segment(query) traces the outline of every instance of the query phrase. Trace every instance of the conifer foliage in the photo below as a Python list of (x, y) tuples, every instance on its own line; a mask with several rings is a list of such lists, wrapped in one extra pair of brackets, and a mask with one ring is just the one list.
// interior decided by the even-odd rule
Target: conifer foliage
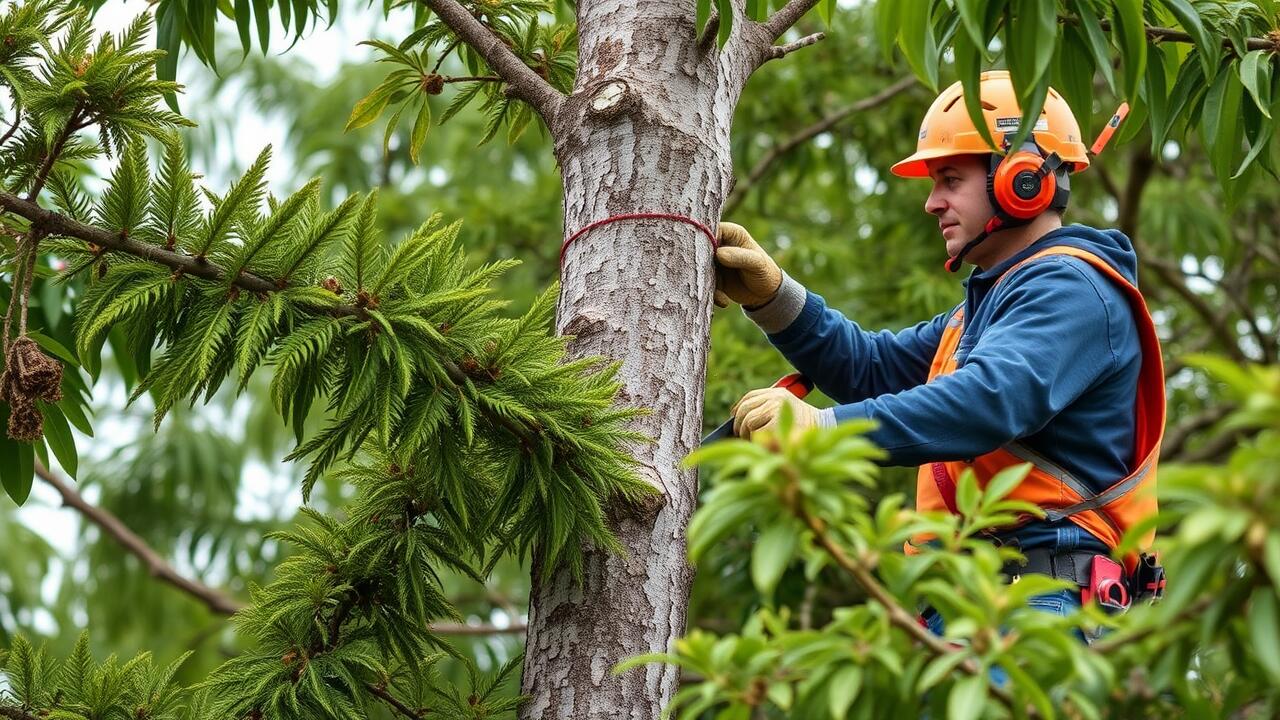
[[(65, 358), (96, 374), (105, 337), (118, 328), (142, 375), (131, 399), (150, 396), (158, 425), (176, 403), (206, 401), (230, 379), (237, 392), (262, 365), (272, 374), (271, 401), (299, 439), (290, 459), (307, 462), (304, 493), (327, 471), (356, 486), (356, 499), (338, 518), (307, 509), (308, 524), (278, 536), (298, 549), (236, 619), (241, 631), (256, 641), (255, 649), (230, 661), (205, 682), (187, 711), (199, 717), (309, 718), (366, 716), (369, 704), (382, 702), (404, 715), (430, 709), (433, 717), (495, 717), (512, 708), (492, 694), (515, 664), (486, 679), (474, 675), (469, 693), (433, 685), (430, 668), (449, 648), (430, 633), (431, 621), (457, 615), (441, 591), (438, 572), (448, 567), (479, 580), (504, 552), (534, 553), (542, 564), (580, 568), (583, 542), (617, 546), (604, 522), (606, 505), (638, 501), (652, 491), (634, 472), (627, 445), (644, 439), (625, 427), (637, 411), (615, 405), (617, 365), (600, 358), (566, 359), (566, 339), (550, 333), (556, 288), (548, 289), (522, 316), (509, 317), (490, 286), (514, 261), (469, 266), (459, 240), (460, 226), (434, 215), (398, 243), (386, 243), (377, 228), (377, 195), (352, 196), (327, 210), (315, 179), (283, 199), (265, 191), (270, 147), (223, 194), (198, 185), (174, 129), (187, 122), (158, 104), (176, 85), (153, 80), (158, 53), (136, 50), (151, 21), (143, 15), (118, 38), (104, 37), (94, 44), (87, 14), (48, 0), (25, 0), (0, 13), (0, 81), (16, 114), (0, 145), (0, 215), (9, 238), (5, 264), (14, 274), (15, 343), (27, 348), (23, 280), (54, 256), (64, 264), (58, 279), (85, 283), (76, 308), (76, 347)], [(79, 709), (67, 693), (28, 690), (12, 694), (22, 713), (65, 712), (65, 717), (108, 717)], [(110, 660), (91, 676), (97, 693), (108, 680), (126, 689), (170, 676), (141, 669), (142, 658), (116, 669)], [(106, 153), (115, 163), (96, 198), (82, 188), (73, 162)], [(328, 418), (320, 428), (306, 428), (304, 420), (321, 404)], [(16, 645), (12, 662), (31, 664), (39, 652)], [(159, 167), (150, 169), (148, 138), (160, 146)]]

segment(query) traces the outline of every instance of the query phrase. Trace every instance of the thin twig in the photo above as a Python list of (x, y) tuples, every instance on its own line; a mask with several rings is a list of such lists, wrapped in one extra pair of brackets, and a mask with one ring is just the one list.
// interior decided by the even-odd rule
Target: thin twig
[[(1184, 31), (1171, 28), (1155, 26), (1145, 26), (1145, 32), (1147, 37), (1152, 40), (1195, 44), (1194, 38)], [(1265, 50), (1280, 54), (1280, 34), (1266, 37), (1246, 38), (1245, 47), (1247, 51), (1260, 50)], [(1059, 22), (1079, 24), (1079, 18), (1072, 16), (1059, 16)], [(1107, 31), (1111, 30), (1111, 21), (1105, 18), (1099, 18), (1099, 24), (1102, 30)], [(1235, 49), (1229, 38), (1224, 38), (1221, 42), (1223, 48), (1230, 50)]]
[[(211, 611), (224, 616), (230, 615), (242, 608), (242, 603), (194, 580), (182, 576), (150, 546), (112, 513), (90, 503), (63, 479), (36, 460), (35, 465), (36, 474), (60, 494), (64, 506), (74, 509), (116, 541), (128, 552), (143, 561), (151, 576), (169, 584), (203, 602)], [(527, 628), (525, 623), (515, 623), (505, 627), (486, 624), (436, 623), (429, 626), (431, 632), (440, 635), (473, 636), (524, 633)]]
[(1200, 317), (1222, 345), (1222, 349), (1238, 362), (1248, 361), (1239, 346), (1239, 341), (1227, 324), (1219, 321), (1218, 313), (1206, 299), (1189, 287), (1179, 267), (1161, 257), (1145, 245), (1139, 233), (1139, 221), (1143, 192), (1156, 168), (1155, 159), (1145, 146), (1133, 156), (1126, 185), (1120, 189), (1107, 172), (1100, 170), (1099, 175), (1106, 190), (1118, 203), (1118, 226), (1133, 242), (1142, 267), (1152, 270), (1162, 283), (1185, 301), (1188, 306)]
[[(7, 210), (25, 218), (48, 234), (75, 238), (105, 249), (121, 252), (180, 271), (185, 274), (217, 282), (227, 282), (248, 291), (260, 293), (274, 293), (283, 288), (278, 282), (243, 271), (231, 279), (223, 268), (213, 262), (137, 240), (132, 237), (107, 231), (81, 222), (4, 191), (0, 191), (0, 209)], [(534, 445), (537, 432), (487, 408), (481, 410), (489, 419), (505, 428), (527, 446)], [(464, 385), (469, 378), (455, 362), (445, 359), (442, 364), (452, 382), (460, 386)], [(363, 309), (348, 304), (329, 308), (326, 312), (335, 316), (362, 316)]]
[(461, 43), (461, 39), (454, 39), (441, 53), (438, 58), (431, 71), (432, 74), (438, 73), (439, 70), (445, 60), (452, 51)]
[[(828, 534), (822, 522), (807, 513), (801, 504), (797, 503), (793, 511), (814, 535), (817, 542), (836, 563), (842, 569), (852, 577), (887, 613), (889, 621), (935, 656), (944, 656), (958, 651), (919, 623), (915, 615), (906, 611), (879, 581), (865, 565), (849, 556)], [(990, 692), (1012, 712), (1017, 707), (1017, 701), (1007, 689), (990, 684)], [(966, 658), (958, 666), (970, 675), (981, 675), (985, 671), (971, 658)], [(1027, 708), (1025, 715), (1034, 718), (1040, 715), (1032, 708)]]
[(404, 703), (395, 697), (385, 688), (373, 683), (366, 683), (366, 686), (373, 694), (381, 699), (401, 714), (414, 720), (419, 720), (427, 715), (429, 711), (425, 708), (417, 710), (410, 708)]
[(48, 469), (37, 459), (34, 466), (36, 474), (61, 495), (63, 505), (74, 509), (112, 538), (127, 551), (142, 561), (152, 577), (175, 587), (192, 597), (201, 601), (213, 612), (223, 615), (231, 615), (243, 607), (241, 603), (226, 596), (220, 592), (183, 576), (143, 540), (113, 514), (88, 502), (77, 491)]
[(790, 53), (822, 41), (825, 37), (825, 33), (818, 32), (785, 44), (773, 46), (765, 59), (766, 61), (780, 59)]
[(1141, 641), (1155, 634), (1167, 632), (1170, 627), (1175, 627), (1183, 620), (1200, 615), (1219, 597), (1215, 594), (1208, 594), (1185, 608), (1170, 618), (1157, 623), (1153, 622), (1126, 633), (1117, 633), (1092, 644), (1090, 648), (1094, 651), (1103, 654), (1113, 652), (1126, 645)]
[(0, 147), (11, 138), (21, 124), (21, 106), (19, 105), (15, 107), (15, 112), (13, 124), (11, 126), (0, 139)]
[(1167, 430), (1164, 435), (1161, 444), (1161, 461), (1169, 461), (1178, 460), (1184, 449), (1189, 438), (1199, 431), (1215, 424), (1237, 409), (1237, 404), (1230, 402), (1224, 402), (1212, 406), (1197, 414), (1186, 418), (1176, 426)]
[(727, 215), (739, 206), (749, 191), (766, 175), (773, 165), (784, 156), (811, 139), (829, 130), (835, 125), (853, 115), (882, 105), (917, 84), (917, 80), (912, 76), (906, 76), (874, 94), (838, 109), (780, 142), (771, 149), (752, 167), (743, 181), (735, 185), (724, 205), (722, 214)]
[(35, 201), (47, 180), (48, 175), (61, 154), (65, 144), (75, 132), (87, 126), (81, 122), (82, 105), (78, 102), (72, 113), (68, 118), (66, 126), (57, 138), (53, 147), (48, 153), (37, 173), (27, 197), (27, 201)]
[(479, 81), (494, 82), (504, 82), (501, 77), (494, 75), (486, 76), (451, 76), (442, 78), (443, 82), (449, 83)]

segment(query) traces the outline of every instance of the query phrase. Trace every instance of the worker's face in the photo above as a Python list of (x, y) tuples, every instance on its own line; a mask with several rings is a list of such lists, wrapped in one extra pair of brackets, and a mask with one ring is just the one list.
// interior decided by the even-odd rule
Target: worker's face
[[(926, 161), (930, 177), (934, 183), (925, 205), (925, 211), (937, 217), (948, 255), (954, 257), (966, 243), (978, 235), (994, 213), (986, 191), (986, 179), (988, 168), (988, 155), (959, 155)], [(981, 244), (969, 257), (969, 261), (980, 264), (977, 257)]]

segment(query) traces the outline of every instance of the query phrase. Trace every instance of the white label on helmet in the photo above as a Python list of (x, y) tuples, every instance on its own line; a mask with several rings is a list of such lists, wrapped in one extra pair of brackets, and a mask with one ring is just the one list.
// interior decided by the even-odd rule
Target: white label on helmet
[(927, 126), (922, 126), (920, 130), (918, 135), (918, 139), (923, 140), (927, 135)]
[[(1002, 117), (996, 119), (995, 125), (997, 131), (1008, 133), (1016, 132), (1020, 125), (1020, 117)], [(1042, 116), (1036, 122), (1033, 128), (1034, 131), (1048, 131), (1048, 119)]]

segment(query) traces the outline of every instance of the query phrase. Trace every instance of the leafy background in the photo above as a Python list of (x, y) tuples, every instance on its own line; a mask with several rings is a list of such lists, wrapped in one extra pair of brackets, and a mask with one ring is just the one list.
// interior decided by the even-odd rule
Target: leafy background
[[(1181, 25), (1187, 3), (1123, 3), (1104, 41), (1121, 62), (1094, 62), (1100, 50), (1080, 9), (1098, 9), (1091, 2), (1062, 5), (1082, 20), (1068, 23), (1059, 47), (1001, 36), (986, 47), (1008, 50), (993, 63), (1045, 69), (1086, 125), (1096, 131), (1123, 97), (1135, 110), (1108, 152), (1076, 184), (1069, 220), (1124, 228), (1140, 245), (1143, 285), (1161, 326), (1169, 364), (1170, 417), (1165, 453), (1171, 460), (1219, 462), (1257, 429), (1221, 420), (1247, 401), (1183, 359), (1190, 352), (1212, 352), (1235, 364), (1276, 362), (1279, 248), (1275, 219), (1280, 201), (1274, 186), (1276, 89), (1273, 57), (1247, 43), (1277, 26), (1273, 3), (1195, 4), (1229, 40), (1219, 56), (1190, 54), (1188, 43), (1150, 41), (1132, 30), (1141, 17), (1161, 26)], [(257, 2), (248, 27), (217, 21), (205, 3), (158, 3), (160, 45), (183, 49), (171, 72), (189, 86), (178, 105), (199, 126), (184, 136), (196, 164), (219, 189), (243, 172), (267, 141), (278, 148), (270, 186), (280, 193), (300, 177), (321, 176), (331, 204), (348, 193), (379, 189), (379, 218), (387, 234), (398, 237), (434, 211), (461, 220), (471, 258), (519, 257), (524, 263), (501, 279), (499, 293), (523, 309), (554, 279), (561, 222), (558, 175), (536, 120), (508, 144), (506, 135), (475, 147), (494, 127), (494, 108), (473, 104), (422, 137), (415, 165), (410, 117), (387, 130), (388, 111), (378, 121), (344, 132), (345, 121), (388, 72), (382, 51), (355, 43), (369, 37), (398, 45), (415, 9), (342, 8), (341, 23), (325, 28), (337, 5), (324, 6), (318, 19), (279, 4), (264, 36)], [(919, 118), (939, 87), (976, 68), (973, 46), (995, 26), (975, 13), (981, 3), (955, 2), (958, 17), (908, 2), (846, 5), (830, 15), (827, 40), (756, 73), (735, 118), (734, 155), (740, 183), (724, 216), (749, 227), (788, 271), (867, 327), (901, 327), (948, 308), (960, 292), (955, 278), (940, 271), (941, 248), (923, 205), (924, 187), (888, 175), (887, 166), (912, 150)], [(210, 405), (175, 411), (153, 435), (147, 397), (122, 410), (139, 373), (123, 353), (108, 351), (91, 393), (92, 438), (66, 409), (79, 460), (56, 450), (51, 465), (96, 504), (119, 516), (184, 573), (243, 599), (250, 585), (266, 582), (288, 550), (265, 534), (294, 525), (301, 481), (282, 460), (293, 439), (271, 411), (267, 378), (255, 378), (244, 397), (216, 396)], [(82, 525), (38, 479), (24, 508), (0, 503), (0, 529), (9, 550), (0, 561), (0, 632), (45, 639), (56, 656), (71, 653), (81, 627), (92, 626), (97, 653), (151, 650), (163, 661), (194, 650), (180, 676), (194, 680), (245, 648), (222, 617), (156, 581), (112, 540)], [(445, 576), (445, 588), (470, 622), (492, 632), (457, 639), (483, 668), (496, 668), (519, 652), (520, 635), (494, 631), (523, 622), (529, 568), (504, 560), (483, 590), (461, 577)], [(720, 311), (714, 324), (705, 423), (714, 427), (737, 397), (784, 374), (786, 365), (737, 311)], [(757, 534), (746, 528), (715, 545), (700, 560), (691, 623), (713, 631), (737, 628), (759, 608), (749, 565)], [(781, 575), (775, 597), (814, 624), (861, 598), (859, 589), (832, 572), (807, 579), (798, 564)], [(75, 297), (39, 278), (32, 326), (73, 348), (68, 324)], [(311, 499), (320, 510), (350, 500), (349, 487), (323, 479)], [(142, 4), (102, 4), (97, 26), (132, 17)], [(439, 119), (457, 95), (453, 86), (422, 100)], [(1014, 2), (1018, 16), (1058, 23), (1035, 2)], [(473, 72), (466, 57), (451, 56), (440, 72), (460, 76)], [(846, 111), (904, 80), (903, 88), (870, 109)], [(888, 470), (887, 486), (910, 487), (907, 471)], [(1018, 79), (1032, 92), (1044, 76)], [(810, 17), (805, 30), (824, 28), (820, 17)], [(956, 51), (938, 50), (954, 37)]]

